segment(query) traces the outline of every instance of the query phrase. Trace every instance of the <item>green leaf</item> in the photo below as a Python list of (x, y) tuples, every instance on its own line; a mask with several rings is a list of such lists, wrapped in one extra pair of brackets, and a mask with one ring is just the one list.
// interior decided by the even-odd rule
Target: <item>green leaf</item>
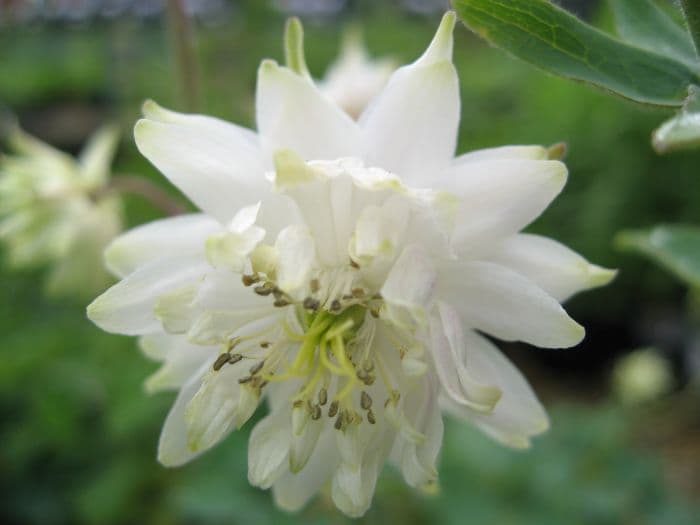
[(696, 50), (700, 55), (700, 2), (697, 0), (681, 0), (680, 4), (690, 33), (695, 45)]
[(696, 86), (690, 86), (688, 97), (682, 109), (677, 115), (663, 123), (654, 133), (652, 139), (652, 143), (656, 151), (661, 154), (677, 150), (685, 149), (700, 148), (700, 89)]
[(671, 272), (691, 286), (700, 287), (700, 228), (695, 226), (675, 225), (658, 226), (649, 231), (641, 231), (637, 230), (621, 232), (616, 239), (617, 246), (622, 250), (639, 253), (644, 255)]
[(641, 48), (671, 57), (686, 64), (697, 71), (700, 66), (693, 42), (688, 32), (680, 26), (651, 0), (609, 0), (613, 11), (619, 36), (625, 41)]
[(697, 76), (686, 65), (669, 58), (623, 43), (586, 24), (569, 13), (544, 0), (453, 0), (453, 4), (459, 16), (468, 27), (497, 46), (524, 60), (560, 76), (586, 82), (640, 103), (676, 107), (682, 105), (688, 84), (698, 83)]

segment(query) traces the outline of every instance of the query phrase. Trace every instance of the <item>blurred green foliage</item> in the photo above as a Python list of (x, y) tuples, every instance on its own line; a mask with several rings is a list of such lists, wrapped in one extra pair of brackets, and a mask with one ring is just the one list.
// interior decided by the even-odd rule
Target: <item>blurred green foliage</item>
[[(4, 523), (56, 524), (305, 523), (345, 523), (323, 496), (299, 516), (282, 515), (273, 508), (270, 495), (247, 486), (245, 429), (196, 462), (178, 470), (165, 470), (154, 461), (158, 435), (172, 396), (145, 397), (141, 383), (154, 366), (138, 353), (134, 340), (101, 333), (84, 318), (84, 305), (49, 302), (42, 297), (38, 274), (2, 272), (0, 279), (0, 326), (3, 336), (0, 358), (0, 519)], [(616, 252), (611, 243), (616, 231), (666, 222), (698, 222), (699, 154), (685, 153), (659, 159), (649, 147), (649, 131), (667, 114), (645, 110), (569, 82), (544, 75), (487, 47), (461, 27), (456, 33), (455, 59), (462, 81), (462, 117), (460, 151), (508, 143), (569, 143), (570, 182), (563, 194), (533, 228), (573, 246), (596, 263), (623, 269), (615, 285), (573, 301), (569, 310), (584, 323), (607, 319), (624, 326), (639, 306), (677, 300), (678, 285), (645, 262)], [(449, 424), (442, 459), (441, 493), (423, 497), (404, 487), (397, 474), (387, 468), (366, 523), (695, 524), (700, 507), (665, 484), (661, 460), (656, 452), (641, 448), (630, 431), (630, 414), (608, 403), (593, 406), (553, 404), (552, 430), (527, 453), (504, 450), (468, 427)], [(119, 172), (141, 173), (165, 185), (165, 180), (137, 153), (129, 134), (144, 98), (152, 98), (167, 107), (180, 108), (165, 32), (159, 24), (125, 21), (86, 27), (42, 26), (3, 29), (0, 33), (0, 101), (20, 114), (35, 114), (70, 101), (98, 109), (103, 118), (116, 118), (126, 131), (117, 165)], [(257, 64), (264, 56), (281, 60), (283, 18), (253, 0), (240, 3), (227, 22), (198, 30), (198, 48), (202, 61), (204, 112), (253, 126), (252, 108)], [(355, 11), (372, 53), (409, 61), (422, 52), (438, 21), (405, 15), (386, 3), (365, 3)], [(306, 21), (308, 63), (313, 74), (319, 77), (337, 52), (341, 22)], [(134, 225), (159, 215), (145, 203), (133, 197), (126, 202), (130, 222)]]

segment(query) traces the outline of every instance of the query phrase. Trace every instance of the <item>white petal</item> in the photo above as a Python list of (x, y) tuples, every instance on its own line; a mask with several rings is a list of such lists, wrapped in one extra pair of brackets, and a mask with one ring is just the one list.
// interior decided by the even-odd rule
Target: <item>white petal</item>
[(280, 508), (292, 512), (298, 511), (318, 492), (337, 467), (338, 462), (337, 451), (335, 447), (335, 439), (332, 430), (327, 430), (321, 436), (314, 452), (306, 465), (299, 473), (283, 472), (273, 486), (273, 495), (276, 503)]
[(441, 271), (440, 297), (457, 309), (465, 325), (482, 331), (506, 341), (521, 341), (545, 348), (567, 348), (579, 343), (585, 335), (584, 328), (570, 318), (558, 302), (526, 278), (502, 266), (485, 262), (470, 262), (463, 264), (456, 264)]
[(183, 386), (203, 365), (217, 355), (216, 348), (190, 344), (185, 338), (166, 334), (152, 334), (140, 338), (139, 345), (144, 353), (152, 359), (163, 362), (162, 366), (146, 380), (145, 387), (148, 392), (154, 392), (179, 388)]
[(224, 365), (219, 371), (211, 369), (204, 376), (201, 386), (187, 406), (185, 412), (185, 420), (187, 424), (187, 440), (189, 449), (193, 452), (204, 451), (215, 445), (229, 433), (234, 427), (239, 405), (242, 387), (237, 381), (246, 374), (250, 365), (243, 360), (237, 363)]
[(529, 446), (531, 437), (546, 431), (549, 425), (546, 413), (530, 386), (514, 365), (493, 345), (486, 339), (471, 331), (466, 331), (464, 335), (468, 351), (466, 355), (465, 362), (470, 372), (499, 387), (504, 393), (492, 414), (481, 414), (464, 408), (460, 408), (450, 402), (447, 403), (448, 410), (457, 416), (472, 421), (485, 432), (504, 444), (516, 448), (525, 448)]
[(460, 203), (455, 218), (455, 229), (453, 235), (453, 245), (459, 253), (475, 253), (491, 246), (495, 239), (506, 237), (519, 231), (539, 216), (542, 212), (559, 193), (566, 182), (567, 172), (565, 165), (557, 161), (517, 160), (499, 160), (467, 163), (451, 174), (449, 188), (459, 197)]
[(90, 187), (96, 187), (106, 182), (109, 176), (113, 159), (119, 140), (119, 131), (117, 127), (108, 125), (101, 128), (92, 136), (80, 155), (78, 160), (80, 165), (81, 176), (84, 182)]
[(280, 149), (290, 149), (295, 151), (306, 160), (332, 159), (347, 156), (352, 156), (358, 154), (359, 130), (355, 122), (331, 101), (322, 95), (311, 79), (297, 74), (285, 67), (280, 66), (273, 61), (267, 60), (261, 64), (258, 73), (256, 103), (258, 129), (269, 155)]
[(431, 353), (437, 373), (445, 393), (448, 397), (458, 405), (468, 407), (481, 412), (490, 412), (499, 400), (501, 396), (501, 392), (495, 385), (483, 382), (483, 378), (470, 372), (464, 365), (464, 358), (465, 352), (462, 323), (456, 311), (450, 306), (445, 303), (440, 302), (432, 316), (430, 325), (431, 345)]
[(436, 173), (447, 167), (452, 159), (455, 149), (460, 111), (459, 92), (457, 73), (451, 61), (452, 51), (452, 34), (456, 17), (452, 12), (446, 14), (430, 46), (421, 58), (412, 64), (401, 68), (394, 73), (383, 91), (361, 117), (360, 122), (363, 132), (364, 158), (369, 164), (381, 167), (399, 175), (405, 182), (420, 185), (428, 185)]
[[(319, 436), (326, 423), (322, 419), (313, 420), (306, 405), (300, 407), (296, 407), (292, 409), (292, 423), (291, 444), (289, 452), (289, 470), (296, 473), (302, 470), (307, 463), (316, 446)], [(298, 420), (303, 418), (303, 422)]]
[(209, 370), (212, 362), (207, 362), (196, 372), (192, 376), (179, 392), (174, 404), (169, 412), (160, 435), (158, 447), (158, 461), (167, 467), (175, 467), (183, 464), (198, 456), (201, 452), (194, 452), (187, 446), (187, 426), (185, 420), (185, 409), (195, 394), (200, 388), (203, 375)]
[(172, 112), (150, 109), (145, 112), (148, 118), (140, 120), (135, 126), (134, 135), (139, 150), (176, 186), (202, 210), (217, 218), (223, 224), (228, 223), (238, 209), (258, 200), (267, 185), (264, 179), (265, 165), (254, 132), (213, 118), (196, 115), (178, 115), (171, 118)]
[(300, 225), (291, 225), (280, 232), (275, 244), (278, 253), (277, 274), (277, 283), (279, 288), (284, 291), (290, 293), (305, 285), (316, 258), (314, 240), (307, 227)]
[(204, 253), (205, 240), (210, 235), (222, 229), (220, 224), (215, 220), (203, 214), (189, 214), (155, 221), (135, 228), (116, 238), (108, 247), (105, 252), (105, 261), (110, 271), (122, 278), (131, 273), (138, 268), (155, 260), (200, 254)]
[(282, 472), (286, 469), (290, 443), (291, 427), (288, 412), (283, 410), (270, 414), (257, 423), (250, 435), (248, 454), (248, 480), (253, 485), (265, 489), (270, 488)]
[(477, 150), (461, 155), (454, 160), (452, 166), (453, 169), (462, 167), (462, 165), (473, 162), (479, 162), (491, 160), (515, 160), (519, 159), (546, 160), (548, 153), (547, 149), (541, 146), (535, 145), (529, 145), (527, 146), (504, 146)]
[(615, 277), (616, 272), (590, 263), (571, 249), (549, 238), (530, 234), (518, 234), (505, 239), (494, 252), (488, 255), (489, 260), (513, 270), (528, 278), (550, 295), (561, 302), (581, 291), (605, 285)]
[(139, 269), (109, 289), (90, 304), (87, 309), (88, 317), (105, 331), (130, 335), (141, 335), (159, 331), (160, 323), (156, 317), (154, 308), (159, 297), (201, 280), (210, 268), (200, 257), (185, 257), (180, 259), (164, 260), (157, 260)]
[(434, 295), (437, 278), (437, 273), (431, 261), (421, 248), (415, 245), (406, 247), (393, 266), (381, 290), (381, 294), (385, 302), (383, 312), (389, 320), (403, 326), (410, 326), (415, 323), (425, 324), (427, 320), (425, 312), (429, 307)]

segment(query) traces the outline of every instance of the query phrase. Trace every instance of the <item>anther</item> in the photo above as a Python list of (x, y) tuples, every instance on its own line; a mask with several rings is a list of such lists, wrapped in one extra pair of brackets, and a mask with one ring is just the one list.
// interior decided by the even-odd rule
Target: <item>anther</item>
[(350, 266), (355, 269), (359, 269), (360, 268), (359, 264), (352, 259), (350, 259)]
[(234, 364), (242, 360), (243, 359), (243, 355), (239, 354), (228, 354), (230, 355), (229, 359), (229, 363), (232, 364)]
[(332, 418), (333, 417), (338, 413), (339, 406), (339, 402), (338, 401), (334, 401), (330, 404), (328, 412), (328, 416)]
[(334, 427), (336, 430), (340, 430), (342, 428), (343, 422), (343, 415), (342, 413), (336, 418), (335, 422)]
[(260, 389), (264, 388), (269, 382), (266, 380), (264, 380), (258, 385)]
[(371, 309), (370, 312), (371, 316), (376, 319), (377, 318), (379, 318), (379, 311), (375, 309)]
[(273, 303), (275, 307), (284, 307), (290, 304), (288, 300), (283, 298), (278, 298)]
[(317, 404), (313, 406), (311, 413), (311, 419), (316, 420), (320, 419), (321, 415), (321, 407)]
[(363, 381), (365, 385), (369, 386), (373, 385), (376, 379), (375, 376), (369, 375)]
[(270, 295), (273, 291), (273, 287), (271, 287), (268, 283), (264, 283), (264, 284), (257, 286), (253, 289), (255, 293), (262, 296), (266, 296)]
[(299, 408), (303, 405), (303, 401), (301, 400), (295, 400), (293, 403), (293, 408)]
[(316, 311), (320, 307), (320, 303), (319, 300), (312, 297), (306, 297), (303, 302), (303, 307), (306, 309)]
[(374, 370), (374, 362), (372, 361), (366, 361), (363, 365), (363, 367), (364, 371), (368, 372), (368, 373)]
[(370, 424), (375, 424), (376, 422), (376, 420), (375, 415), (371, 409), (367, 411), (367, 419)]
[(312, 293), (314, 293), (318, 292), (320, 288), (320, 284), (318, 279), (312, 279), (310, 282), (310, 288)]
[(351, 293), (354, 298), (360, 298), (364, 297), (365, 293), (364, 289), (360, 288), (355, 288), (353, 289), (352, 289)]
[(365, 391), (361, 392), (360, 404), (361, 408), (365, 410), (369, 410), (371, 408), (372, 404), (372, 399), (369, 394)]
[(226, 364), (230, 362), (232, 356), (228, 353), (223, 353), (218, 356), (218, 357), (213, 364), (213, 369), (214, 371), (218, 371)]
[(321, 388), (318, 393), (318, 401), (321, 406), (324, 406), (327, 402), (328, 398), (327, 397), (327, 391), (325, 388)]
[(265, 360), (263, 360), (253, 365), (249, 370), (251, 375), (255, 375), (256, 374), (263, 368)]
[(276, 287), (275, 287), (272, 292), (273, 296), (277, 299), (280, 299), (284, 297), (285, 295), (283, 291)]
[(254, 378), (251, 376), (246, 376), (244, 377), (239, 379), (238, 382), (240, 384), (244, 384), (249, 382)]
[(335, 299), (331, 302), (330, 309), (331, 311), (335, 312), (339, 311), (342, 307), (342, 306), (339, 300)]
[(256, 275), (250, 275), (244, 274), (242, 277), (242, 281), (244, 285), (244, 286), (248, 287), (258, 282), (259, 282), (259, 277)]
[(262, 348), (267, 348), (271, 346), (271, 342), (267, 341), (262, 341), (259, 346)]

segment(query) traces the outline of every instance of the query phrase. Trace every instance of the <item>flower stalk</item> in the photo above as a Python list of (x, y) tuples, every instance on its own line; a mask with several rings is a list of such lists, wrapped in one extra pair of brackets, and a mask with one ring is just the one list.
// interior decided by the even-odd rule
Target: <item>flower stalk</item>
[(183, 0), (167, 0), (167, 13), (170, 38), (176, 60), (180, 86), (184, 100), (185, 110), (193, 112), (200, 109), (200, 97), (199, 68), (196, 56), (193, 31), (190, 19), (186, 13)]

